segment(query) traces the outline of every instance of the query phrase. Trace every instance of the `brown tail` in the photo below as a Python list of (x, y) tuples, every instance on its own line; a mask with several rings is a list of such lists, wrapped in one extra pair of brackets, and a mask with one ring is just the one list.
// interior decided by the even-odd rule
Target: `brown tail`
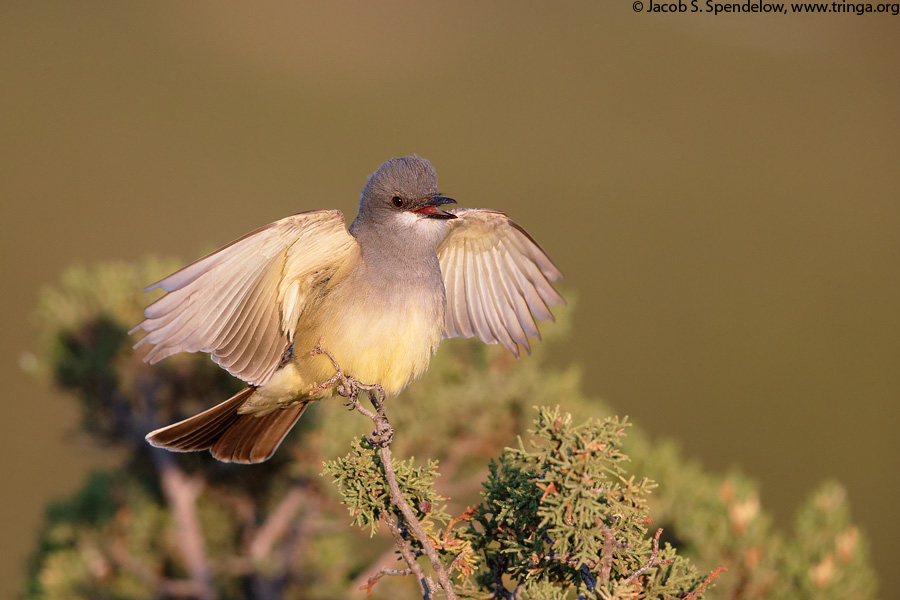
[(255, 388), (251, 386), (243, 390), (228, 400), (193, 417), (149, 433), (146, 437), (147, 441), (154, 446), (180, 452), (197, 451), (208, 449), (215, 458), (223, 462), (258, 463), (270, 458), (307, 407), (307, 403), (280, 410), (258, 417), (251, 414), (238, 414), (237, 410), (252, 394)]

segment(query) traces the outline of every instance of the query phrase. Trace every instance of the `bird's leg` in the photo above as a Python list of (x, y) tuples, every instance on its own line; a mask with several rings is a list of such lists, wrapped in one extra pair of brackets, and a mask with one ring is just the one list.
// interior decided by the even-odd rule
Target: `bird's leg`
[(359, 383), (354, 379), (344, 374), (334, 356), (326, 349), (322, 345), (322, 339), (320, 339), (316, 347), (311, 350), (310, 355), (314, 357), (323, 353), (329, 359), (335, 370), (335, 374), (327, 380), (321, 384), (314, 384), (308, 395), (313, 395), (325, 390), (333, 385), (337, 384), (336, 390), (339, 395), (350, 398), (348, 405), (358, 404), (358, 390), (354, 391), (352, 383)]
[[(322, 384), (314, 385), (308, 394), (313, 395), (335, 385), (337, 394), (349, 399), (345, 405), (351, 410), (356, 410), (372, 420), (375, 424), (376, 428), (368, 439), (373, 446), (384, 447), (392, 443), (393, 429), (388, 420), (384, 408), (385, 392), (382, 386), (378, 384), (364, 384), (343, 372), (334, 356), (322, 346), (322, 339), (311, 352), (311, 356), (324, 355), (330, 360), (336, 373)], [(367, 392), (374, 408), (375, 412), (370, 411), (361, 405), (358, 394), (363, 391)]]

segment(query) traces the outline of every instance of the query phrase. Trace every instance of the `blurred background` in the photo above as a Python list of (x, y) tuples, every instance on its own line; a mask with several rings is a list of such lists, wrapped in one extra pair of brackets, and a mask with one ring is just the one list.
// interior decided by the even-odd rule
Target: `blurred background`
[(586, 387), (655, 436), (673, 438), (711, 470), (739, 469), (762, 482), (762, 502), (783, 520), (821, 479), (836, 478), (848, 487), (855, 519), (871, 537), (884, 591), (899, 586), (896, 499), (900, 493), (900, 106), (900, 18), (888, 15), (651, 15), (634, 13), (629, 1), (558, 4), (512, 2), (433, 4), (265, 3), (1, 3), (0, 8), (0, 191), (5, 211), (0, 260), (6, 285), (3, 303), (2, 523), (0, 595), (16, 591), (46, 503), (73, 492), (92, 468), (116, 461), (77, 435), (77, 408), (25, 374), (35, 344), (31, 313), (39, 290), (71, 263), (159, 255), (190, 260), (263, 224), (302, 210), (339, 207), (351, 221), (364, 178), (388, 157), (418, 152), (436, 165), (443, 190), (464, 205), (504, 209), (540, 241), (567, 276), (566, 287), (579, 298), (572, 335), (552, 362), (583, 365)]

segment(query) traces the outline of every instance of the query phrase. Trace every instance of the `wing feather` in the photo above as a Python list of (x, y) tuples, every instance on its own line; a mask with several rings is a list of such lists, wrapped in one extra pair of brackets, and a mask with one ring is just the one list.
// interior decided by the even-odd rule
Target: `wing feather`
[(514, 277), (502, 267), (505, 253), (501, 251), (501, 255), (498, 259), (498, 273), (499, 277), (510, 292), (510, 295), (513, 300), (515, 313), (518, 318), (520, 324), (527, 335), (540, 338), (540, 333), (523, 295)]
[(499, 251), (493, 247), (485, 257), (490, 261), (489, 268), (491, 272), (491, 282), (493, 290), (504, 325), (515, 345), (507, 346), (517, 357), (519, 353), (517, 343), (523, 345), (527, 352), (531, 352), (527, 336), (519, 322), (510, 292), (502, 276), (503, 268), (499, 261)]
[(490, 257), (490, 250), (475, 254), (474, 261), (477, 268), (477, 277), (479, 293), (482, 299), (482, 307), (485, 313), (487, 323), (495, 340), (500, 342), (515, 355), (519, 355), (518, 347), (513, 341), (506, 324), (498, 309), (501, 301), (496, 295), (493, 286), (493, 277), (487, 263)]
[(539, 320), (543, 321), (548, 320), (553, 320), (553, 317), (547, 306), (540, 297), (535, 285), (522, 270), (514, 270), (511, 274), (523, 295), (531, 313)]
[(484, 307), (482, 305), (483, 299), (477, 287), (479, 278), (474, 264), (475, 252), (470, 248), (471, 244), (467, 239), (464, 246), (464, 251), (466, 287), (466, 301), (464, 305), (467, 311), (469, 319), (473, 326), (479, 338), (486, 343), (496, 343), (496, 339), (493, 335), (487, 323)]
[(551, 284), (563, 276), (543, 250), (526, 231), (500, 212), (483, 209), (452, 209), (457, 218), (447, 222), (447, 234), (437, 250), (445, 285), (446, 301), (444, 337), (477, 337), (486, 343), (501, 343), (518, 357), (520, 345), (530, 352), (528, 336), (541, 337), (534, 320), (553, 320), (549, 307), (565, 301)]
[(334, 209), (297, 214), (260, 228), (150, 286), (146, 290), (161, 289), (168, 293), (145, 309), (145, 319), (132, 332), (142, 329), (148, 334), (134, 346), (151, 345), (144, 359), (153, 363), (178, 352), (209, 352), (213, 360), (234, 375), (254, 385), (263, 385), (279, 366), (284, 353), (293, 338), (298, 320), (315, 290), (332, 276), (356, 248), (356, 240), (347, 232), (342, 214)]
[[(458, 320), (455, 313), (455, 307), (448, 303), (445, 308), (447, 315), (445, 318), (445, 326), (448, 332), (446, 337), (454, 337), (462, 335), (459, 330)], [(443, 280), (445, 291), (445, 297), (449, 295), (455, 288), (459, 273), (455, 269), (447, 273)], [(451, 255), (455, 252), (455, 249), (450, 251)], [(448, 260), (452, 260), (451, 256)]]
[(462, 258), (464, 254), (464, 248), (454, 246), (449, 249), (452, 255), (450, 268), (445, 271), (453, 274), (454, 284), (447, 291), (447, 313), (453, 316), (452, 328), (460, 333), (456, 334), (469, 338), (475, 335), (466, 307), (464, 300), (466, 296), (465, 287), (466, 273)]

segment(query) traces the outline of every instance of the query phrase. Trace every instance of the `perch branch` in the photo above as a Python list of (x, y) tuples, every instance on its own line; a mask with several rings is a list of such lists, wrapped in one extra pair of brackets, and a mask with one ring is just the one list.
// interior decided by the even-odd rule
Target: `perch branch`
[[(333, 355), (323, 348), (320, 342), (310, 353), (314, 356), (322, 354), (329, 358), (335, 370), (335, 374), (326, 382), (313, 388), (309, 394), (316, 393), (332, 385), (336, 385), (337, 394), (348, 398), (347, 407), (356, 410), (373, 421), (375, 429), (368, 439), (371, 444), (379, 449), (379, 455), (383, 464), (390, 491), (392, 504), (400, 510), (408, 527), (421, 545), (424, 552), (429, 559), (448, 600), (455, 600), (456, 596), (451, 584), (448, 573), (441, 561), (438, 554), (412, 509), (403, 496), (396, 478), (390, 448), (393, 437), (393, 429), (387, 418), (384, 405), (385, 393), (380, 384), (369, 385), (361, 383), (343, 373)], [(367, 391), (375, 412), (370, 411), (361, 405), (358, 395), (363, 391)], [(410, 568), (415, 571), (417, 563), (404, 555)]]

